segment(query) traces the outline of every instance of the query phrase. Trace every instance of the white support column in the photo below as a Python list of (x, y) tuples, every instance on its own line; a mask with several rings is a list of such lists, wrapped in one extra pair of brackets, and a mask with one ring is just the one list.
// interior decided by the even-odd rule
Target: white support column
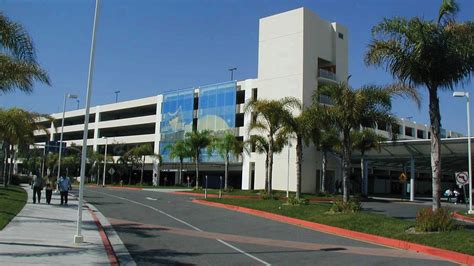
[(55, 129), (54, 122), (51, 122), (50, 133), (50, 141), (54, 141), (54, 135), (56, 131)]
[(95, 113), (94, 128), (94, 132), (93, 147), (93, 151), (97, 151), (98, 149), (98, 141), (100, 137), (99, 135), (99, 131), (100, 113), (100, 106), (97, 106), (95, 109)]
[(410, 201), (414, 201), (415, 193), (415, 160), (413, 156), (411, 156), (410, 163)]
[[(161, 108), (163, 100), (163, 95), (157, 95), (156, 98), (157, 101), (156, 106), (155, 130), (154, 147), (154, 154), (160, 154), (160, 145), (161, 135), (160, 133), (162, 116), (161, 112)], [(158, 159), (154, 158), (153, 161), (153, 185), (158, 187), (159, 183), (160, 173), (157, 172), (160, 172)]]

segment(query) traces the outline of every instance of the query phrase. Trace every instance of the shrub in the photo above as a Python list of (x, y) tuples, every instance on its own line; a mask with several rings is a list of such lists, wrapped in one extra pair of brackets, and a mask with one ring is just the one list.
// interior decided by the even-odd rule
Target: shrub
[(307, 199), (301, 198), (297, 199), (296, 197), (289, 197), (287, 203), (288, 201), (288, 204), (296, 206), (301, 205), (307, 205), (309, 204), (309, 200)]
[(437, 211), (433, 211), (432, 208), (425, 208), (418, 211), (416, 218), (415, 229), (420, 232), (430, 232), (449, 231), (455, 228), (455, 224), (450, 212), (446, 209), (440, 207)]
[(278, 200), (280, 199), (280, 195), (276, 194), (271, 194), (269, 195), (268, 193), (264, 192), (260, 194), (260, 199), (267, 200)]
[(224, 189), (225, 192), (233, 192), (234, 188), (232, 186), (228, 186), (227, 189)]
[(329, 213), (353, 213), (358, 212), (362, 210), (362, 207), (360, 201), (356, 199), (351, 199), (344, 203), (342, 199), (337, 199), (333, 204), (330, 209)]

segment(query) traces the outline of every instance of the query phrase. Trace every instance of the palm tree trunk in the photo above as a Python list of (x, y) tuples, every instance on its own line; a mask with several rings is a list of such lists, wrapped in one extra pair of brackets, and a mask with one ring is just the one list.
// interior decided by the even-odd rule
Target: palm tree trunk
[(362, 195), (367, 196), (366, 185), (368, 181), (367, 179), (366, 181), (365, 171), (366, 171), (365, 167), (365, 163), (364, 152), (361, 152), (361, 158), (360, 162), (361, 172), (361, 189)]
[(326, 185), (325, 187), (326, 179), (327, 161), (327, 151), (325, 150), (323, 150), (322, 157), (322, 179), (321, 192), (325, 192), (326, 190)]
[(268, 170), (269, 166), (269, 159), (268, 154), (266, 154), (265, 163), (265, 188), (264, 188), (268, 195), (269, 184), (268, 186), (269, 182)]
[(228, 187), (228, 173), (229, 161), (229, 157), (227, 154), (225, 161), (225, 175), (224, 190), (227, 191)]
[(141, 186), (143, 183), (143, 179), (144, 167), (146, 158), (144, 155), (143, 158), (141, 167), (141, 171), (140, 184)]
[(272, 177), (273, 159), (273, 148), (272, 146), (269, 150), (268, 168), (268, 194), (271, 195), (272, 193)]
[(441, 141), (440, 130), (440, 126), (441, 119), (439, 105), (439, 100), (437, 94), (437, 88), (428, 87), (430, 100), (429, 104), (429, 108), (431, 136), (431, 157), (432, 179), (432, 206), (433, 212), (441, 208), (440, 195), (440, 186), (442, 174), (441, 171), (441, 162), (440, 145)]
[(182, 179), (183, 165), (183, 159), (180, 159), (180, 163), (179, 168), (180, 166), (179, 173), (179, 180), (180, 184), (182, 183)]
[(6, 187), (8, 186), (7, 181), (7, 174), (6, 176), (7, 171), (8, 155), (7, 157), (8, 152), (7, 151), (8, 143), (6, 142), (4, 142), (3, 145), (4, 158), (3, 163), (2, 176), (3, 174), (4, 187)]
[(10, 181), (9, 179), (11, 164), (10, 166), (11, 159), (9, 162), (11, 152), (10, 151), (10, 143), (7, 147), (6, 152), (7, 150), (6, 155), (6, 161), (7, 169), (6, 173), (5, 178), (7, 181), (7, 185), (10, 185)]
[(342, 134), (344, 134), (343, 143), (343, 159), (342, 157), (343, 165), (343, 202), (347, 202), (349, 198), (348, 193), (348, 186), (350, 171), (350, 142), (349, 137), (350, 131), (347, 131)]
[(10, 159), (8, 171), (8, 184), (11, 184), (12, 175), (14, 166), (14, 164), (15, 150), (14, 149), (10, 149), (11, 153), (10, 151)]
[(296, 167), (296, 199), (299, 199), (301, 194), (301, 170), (302, 150), (302, 140), (301, 136), (297, 136), (296, 153), (296, 160), (297, 158)]
[(199, 187), (199, 167), (198, 158), (196, 155), (195, 160), (195, 164), (196, 180), (196, 189), (200, 188)]

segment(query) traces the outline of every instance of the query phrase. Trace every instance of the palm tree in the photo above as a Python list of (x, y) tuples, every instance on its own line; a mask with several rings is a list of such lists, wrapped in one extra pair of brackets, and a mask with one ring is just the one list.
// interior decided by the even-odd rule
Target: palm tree
[(161, 177), (161, 170), (162, 162), (163, 158), (161, 154), (154, 154), (154, 158), (157, 162), (157, 177), (156, 186), (159, 186), (159, 184)]
[(454, 0), (442, 0), (437, 21), (428, 20), (418, 17), (408, 19), (396, 17), (384, 20), (372, 29), (374, 38), (370, 44), (365, 59), (366, 64), (371, 65), (382, 66), (389, 70), (392, 76), (408, 86), (425, 87), (429, 94), (429, 106), (431, 141), (432, 196), (433, 204), (432, 209), (436, 210), (441, 207), (440, 198), (441, 162), (440, 146), (441, 136), (440, 131), (441, 123), (438, 90), (451, 90), (456, 86), (468, 80), (474, 70), (474, 24), (471, 20), (463, 23), (457, 23), (455, 19), (456, 14), (460, 9)]
[(34, 143), (34, 132), (37, 130), (44, 130), (47, 134), (47, 129), (37, 122), (38, 120), (43, 119), (52, 120), (49, 116), (27, 111), (17, 108), (13, 108), (5, 110), (0, 108), (0, 138), (3, 142), (3, 148), (5, 156), (4, 169), (3, 168), (4, 185), (8, 186), (7, 176), (11, 176), (13, 168), (12, 166), (13, 162), (14, 154), (16, 150), (14, 147), (18, 145), (25, 145)]
[(169, 152), (169, 158), (173, 160), (177, 158), (179, 161), (179, 179), (178, 183), (181, 184), (182, 182), (182, 178), (183, 162), (185, 158), (191, 157), (191, 153), (189, 147), (184, 140), (179, 140), (175, 142), (166, 146), (166, 148)]
[(296, 107), (300, 105), (299, 101), (295, 98), (291, 97), (286, 97), (279, 100), (253, 100), (247, 103), (244, 107), (244, 112), (251, 115), (252, 117), (251, 123), (249, 124), (248, 131), (250, 133), (254, 132), (264, 136), (267, 138), (268, 146), (267, 160), (268, 168), (266, 172), (266, 189), (268, 194), (272, 194), (272, 181), (273, 159), (273, 154), (281, 151), (281, 149), (276, 149), (276, 139), (281, 138), (285, 139), (283, 130), (284, 120), (285, 120), (284, 115)]
[(187, 147), (195, 164), (196, 176), (196, 190), (199, 186), (199, 164), (201, 156), (202, 149), (208, 148), (212, 140), (210, 132), (211, 131), (206, 130), (202, 131), (187, 132), (184, 140)]
[(48, 74), (40, 66), (36, 61), (36, 55), (34, 46), (31, 38), (23, 27), (19, 24), (10, 20), (0, 11), (0, 91), (3, 93), (10, 92), (16, 89), (16, 88), (24, 92), (28, 93), (32, 92), (34, 81), (38, 81), (50, 85)]
[(140, 185), (144, 184), (143, 183), (143, 179), (144, 167), (146, 159), (146, 155), (150, 155), (153, 154), (153, 149), (151, 145), (149, 144), (143, 144), (136, 146), (126, 152), (126, 156), (128, 157), (132, 157), (134, 161), (141, 165)]
[(307, 109), (301, 111), (302, 105), (299, 101), (295, 99), (295, 102), (292, 104), (299, 113), (298, 115), (293, 115), (290, 109), (284, 109), (284, 112), (282, 113), (283, 123), (283, 130), (284, 134), (289, 136), (294, 135), (296, 138), (296, 193), (296, 199), (299, 199), (301, 195), (301, 182), (302, 176), (301, 171), (301, 167), (303, 155), (303, 141), (308, 145), (310, 140), (311, 132), (311, 127), (313, 118), (311, 110)]
[(212, 144), (212, 148), (217, 151), (217, 152), (224, 160), (225, 167), (224, 190), (228, 191), (228, 182), (229, 162), (231, 156), (237, 157), (241, 155), (244, 149), (243, 142), (238, 140), (233, 133), (227, 132), (221, 137), (215, 138)]
[[(415, 92), (410, 87), (398, 86), (393, 86), (382, 88), (374, 86), (366, 86), (359, 89), (355, 90), (348, 86), (347, 83), (342, 82), (337, 84), (327, 84), (319, 87), (313, 97), (313, 101), (314, 105), (322, 115), (324, 121), (330, 121), (334, 127), (341, 135), (342, 165), (343, 163), (343, 201), (347, 203), (348, 197), (348, 181), (350, 173), (350, 163), (352, 143), (351, 131), (360, 128), (360, 126), (371, 127), (375, 127), (376, 123), (383, 123), (390, 126), (396, 122), (390, 112), (391, 108), (391, 97), (394, 95), (410, 96), (418, 102), (419, 101)], [(319, 104), (320, 95), (325, 95), (330, 97), (332, 101), (332, 105)]]
[(361, 189), (363, 195), (367, 196), (368, 192), (368, 180), (366, 180), (366, 174), (367, 169), (365, 169), (365, 153), (373, 149), (376, 149), (380, 151), (380, 143), (386, 139), (382, 136), (376, 133), (371, 129), (365, 128), (359, 131), (351, 131), (351, 137), (353, 141), (352, 144), (352, 148), (361, 151), (361, 162), (360, 160), (362, 186)]

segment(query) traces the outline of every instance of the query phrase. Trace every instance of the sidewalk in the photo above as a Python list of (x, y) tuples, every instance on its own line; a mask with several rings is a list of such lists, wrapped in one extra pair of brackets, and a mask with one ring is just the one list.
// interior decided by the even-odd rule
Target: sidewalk
[(84, 243), (78, 244), (73, 243), (76, 227), (78, 200), (70, 193), (68, 206), (60, 206), (60, 195), (53, 194), (51, 205), (47, 205), (44, 190), (42, 192), (41, 204), (32, 204), (32, 191), (29, 187), (23, 186), (28, 194), (28, 202), (20, 212), (0, 233), (0, 260), (2, 265), (28, 265), (32, 264), (39, 265), (67, 264), (76, 265), (107, 265), (116, 264), (117, 258), (114, 253), (109, 241), (98, 218), (96, 222), (91, 212), (86, 206), (83, 210), (83, 221), (82, 234), (84, 238)]

